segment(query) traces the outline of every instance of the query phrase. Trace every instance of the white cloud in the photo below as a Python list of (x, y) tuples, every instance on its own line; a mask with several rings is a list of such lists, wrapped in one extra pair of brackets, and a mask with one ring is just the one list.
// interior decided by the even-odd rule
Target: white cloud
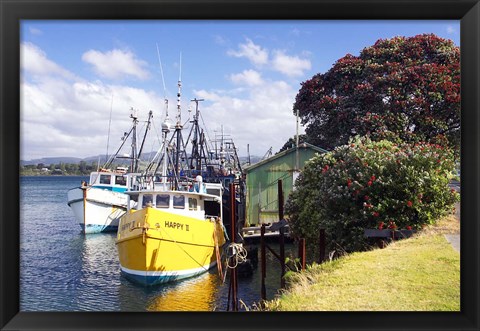
[(235, 74), (230, 75), (230, 78), (235, 84), (251, 86), (255, 86), (259, 85), (263, 83), (260, 73), (254, 70), (246, 70), (241, 73)]
[(29, 42), (21, 43), (20, 50), (20, 63), (21, 69), (30, 74), (35, 75), (49, 75), (59, 76), (70, 79), (74, 77), (74, 75), (57, 64), (52, 61), (48, 59), (46, 53), (39, 48), (35, 45)]
[(43, 30), (42, 32), (41, 30), (36, 28), (31, 27), (30, 26), (29, 31), (32, 35), (41, 35), (43, 34)]
[(274, 57), (272, 61), (272, 65), (273, 69), (282, 73), (288, 76), (299, 76), (303, 75), (304, 71), (311, 69), (311, 64), (310, 60), (306, 59), (302, 59), (297, 56), (288, 56), (282, 51), (276, 50), (278, 51), (274, 51)]
[(289, 33), (289, 34), (294, 36), (296, 37), (300, 36), (301, 32), (298, 28), (293, 28)]
[(224, 45), (228, 43), (228, 39), (227, 39), (220, 35), (215, 35), (214, 38), (214, 42), (219, 45)]
[[(109, 152), (113, 152), (120, 144), (120, 138), (130, 126), (131, 121), (129, 117), (131, 106), (139, 110), (139, 118), (142, 122), (147, 118), (148, 110), (154, 110), (154, 124), (145, 147), (146, 152), (155, 151), (159, 146), (160, 124), (163, 118), (163, 98), (158, 93), (125, 85), (114, 85), (99, 81), (89, 81), (75, 76), (51, 60), (39, 48), (30, 46), (29, 50), (43, 66), (27, 61), (23, 63), (23, 68), (29, 68), (29, 73), (37, 73), (35, 80), (24, 76), (21, 82), (21, 159), (28, 160), (50, 156), (69, 156), (88, 157), (106, 153), (107, 136), (111, 109), (113, 108)], [(259, 71), (246, 70), (226, 77), (237, 85), (229, 89), (227, 83), (222, 90), (212, 89), (197, 90), (192, 92), (195, 97), (206, 99), (200, 105), (202, 120), (210, 137), (214, 138), (214, 130), (219, 130), (223, 126), (224, 132), (232, 136), (241, 156), (246, 155), (249, 143), (251, 155), (263, 156), (271, 146), (275, 152), (279, 150), (287, 140), (295, 134), (296, 123), (292, 108), (298, 88), (283, 81), (267, 79)], [(182, 103), (182, 121), (187, 122), (187, 98), (185, 96)], [(170, 100), (170, 118), (174, 120), (176, 100)], [(140, 123), (138, 132), (142, 132), (144, 123)], [(183, 94), (186, 95), (190, 92), (185, 90)]]
[(448, 34), (452, 34), (456, 33), (456, 29), (452, 26), (447, 26), (447, 32)]
[(239, 44), (238, 51), (230, 50), (227, 53), (228, 55), (236, 57), (245, 57), (250, 60), (251, 63), (257, 66), (267, 64), (268, 60), (268, 51), (260, 46), (253, 43), (253, 41), (247, 38), (246, 43), (244, 44)]
[[(122, 85), (111, 85), (98, 81), (89, 82), (79, 78), (46, 57), (45, 53), (36, 46), (25, 43), (22, 47), (22, 75), (29, 74), (34, 75), (34, 79), (22, 77), (20, 89), (21, 143), (21, 159), (28, 160), (45, 157), (66, 156), (88, 157), (106, 153), (107, 146), (108, 127), (112, 110), (110, 142), (109, 153), (120, 146), (120, 138), (125, 130), (129, 130), (131, 123), (130, 115), (132, 107), (137, 109), (140, 122), (138, 126), (139, 132), (143, 129), (149, 110), (153, 110), (155, 118), (162, 119), (163, 101), (153, 92)], [(154, 151), (159, 145), (156, 132), (161, 132), (153, 126), (150, 137), (145, 145), (145, 151)]]
[(92, 65), (93, 65), (95, 72), (102, 77), (105, 77), (111, 79), (116, 79), (128, 76), (132, 76), (143, 80), (149, 77), (148, 72), (143, 68), (146, 66), (146, 62), (136, 58), (134, 54), (130, 52), (117, 49), (112, 50), (104, 53), (94, 50), (90, 50), (82, 55), (82, 60)]
[(295, 136), (296, 124), (296, 119), (292, 111), (294, 99), (297, 92), (295, 88), (283, 81), (269, 81), (265, 80), (259, 85), (251, 87), (246, 95), (237, 96), (226, 93), (221, 94), (204, 90), (193, 91), (196, 96), (205, 99), (205, 103), (201, 107), (202, 115), (208, 128), (211, 137), (213, 137), (213, 130), (220, 130), (221, 125), (226, 134), (232, 137), (239, 152), (242, 156), (247, 154), (247, 144), (249, 144), (251, 155), (263, 156), (269, 148), (273, 147), (274, 152), (279, 150), (289, 138)]
[[(303, 57), (307, 57), (311, 54), (306, 51), (301, 52), (301, 57), (288, 55), (282, 50), (273, 50), (272, 52), (273, 58), (270, 58), (268, 49), (256, 44), (250, 39), (246, 38), (246, 43), (239, 45), (238, 50), (230, 50), (226, 53), (231, 56), (240, 57), (244, 57), (250, 60), (250, 62), (258, 68), (269, 68), (290, 77), (300, 76), (303, 75), (304, 71), (311, 69), (311, 61)], [(244, 70), (243, 76), (236, 75), (232, 75), (231, 78), (235, 83), (242, 81), (246, 82), (248, 79), (247, 74)], [(250, 78), (253, 79), (254, 74), (250, 73)], [(291, 30), (297, 33), (300, 32), (297, 30)]]

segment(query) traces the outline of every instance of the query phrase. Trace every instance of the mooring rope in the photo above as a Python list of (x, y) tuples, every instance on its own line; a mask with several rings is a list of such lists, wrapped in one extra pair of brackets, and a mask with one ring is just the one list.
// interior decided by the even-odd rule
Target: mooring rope
[[(228, 254), (227, 255), (227, 267), (232, 269), (237, 267), (239, 263), (240, 264), (246, 262), (247, 258), (247, 251), (243, 246), (243, 244), (239, 243), (230, 243), (227, 249)], [(230, 264), (233, 263), (233, 265)]]

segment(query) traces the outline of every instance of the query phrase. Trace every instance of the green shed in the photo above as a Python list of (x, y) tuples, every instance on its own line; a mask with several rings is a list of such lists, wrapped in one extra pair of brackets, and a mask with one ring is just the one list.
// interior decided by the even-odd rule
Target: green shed
[[(285, 202), (293, 188), (294, 176), (296, 179), (297, 152), (297, 148), (291, 148), (252, 165), (244, 169), (246, 174), (246, 227), (258, 226), (264, 223), (272, 223), (278, 220), (278, 180), (282, 179), (284, 198)], [(305, 163), (317, 153), (324, 153), (328, 151), (307, 143), (303, 143), (298, 146), (298, 170), (302, 170)]]

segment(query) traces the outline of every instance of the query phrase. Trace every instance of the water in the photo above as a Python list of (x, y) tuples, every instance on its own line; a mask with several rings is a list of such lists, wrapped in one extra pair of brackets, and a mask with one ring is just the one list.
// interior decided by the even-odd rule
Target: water
[[(133, 284), (121, 275), (115, 243), (116, 233), (83, 235), (67, 203), (67, 191), (80, 184), (82, 180), (88, 181), (88, 177), (65, 177), (47, 176), (45, 177), (20, 177), (20, 311), (210, 311), (226, 311), (228, 297), (228, 277), (224, 284), (215, 267), (201, 276), (174, 283), (147, 288)], [(239, 279), (238, 288), (238, 298), (250, 307), (260, 301), (260, 266), (252, 276)], [(280, 285), (280, 270), (278, 261), (268, 251), (267, 256), (267, 298), (271, 299), (275, 296)], [(287, 252), (292, 251), (293, 246), (287, 246)]]

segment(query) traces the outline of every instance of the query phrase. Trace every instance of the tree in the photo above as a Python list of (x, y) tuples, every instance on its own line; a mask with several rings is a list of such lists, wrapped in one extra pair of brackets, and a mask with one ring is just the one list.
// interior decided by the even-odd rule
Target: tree
[(82, 160), (83, 161), (80, 161), (79, 165), (79, 169), (82, 175), (83, 174), (87, 173), (87, 166), (86, 162)]
[(431, 34), (424, 34), (413, 37), (397, 37), (385, 40), (380, 39), (372, 46), (363, 49), (358, 57), (348, 54), (336, 62), (330, 70), (323, 74), (318, 74), (303, 83), (296, 97), (294, 113), (298, 111), (310, 143), (329, 149), (346, 144), (351, 137), (368, 135), (373, 140), (387, 139), (396, 142), (418, 142), (423, 141), (450, 146), (458, 156), (460, 141), (460, 52), (452, 41), (443, 39)]
[[(293, 148), (296, 146), (296, 136), (290, 138), (289, 139), (284, 145), (276, 154), (277, 154), (288, 149)], [(299, 144), (301, 144), (305, 142), (309, 142), (307, 140), (307, 136), (304, 134), (300, 134), (299, 137)]]
[(327, 245), (330, 250), (336, 250), (340, 247), (347, 252), (362, 250), (369, 246), (364, 234), (364, 229), (396, 227), (400, 229), (420, 229), (425, 225), (434, 223), (452, 210), (455, 202), (459, 201), (459, 194), (448, 186), (453, 174), (454, 163), (452, 151), (439, 145), (425, 143), (411, 144), (405, 143), (398, 145), (386, 140), (375, 142), (365, 138), (353, 140), (349, 144), (339, 147), (328, 153), (318, 154), (307, 163), (304, 170), (296, 181), (296, 189), (292, 191), (285, 207), (285, 211), (289, 218), (290, 229), (294, 236), (306, 238), (309, 246), (314, 246), (319, 236), (318, 228), (324, 228), (327, 236)]

